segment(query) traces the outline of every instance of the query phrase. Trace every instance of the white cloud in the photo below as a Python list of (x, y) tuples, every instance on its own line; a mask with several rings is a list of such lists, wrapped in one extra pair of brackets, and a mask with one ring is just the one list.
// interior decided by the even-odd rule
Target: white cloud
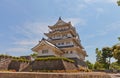
[(97, 46), (95, 45), (86, 45), (85, 47), (86, 49), (95, 48)]
[(83, 1), (81, 0), (74, 0), (76, 1), (72, 0), (68, 1), (70, 0), (54, 0), (56, 4), (58, 4), (59, 6), (59, 3), (62, 10), (63, 8), (68, 11), (71, 12), (78, 13), (82, 10), (83, 10), (87, 7), (86, 4), (83, 3), (84, 0)]
[(116, 3), (118, 1), (116, 0), (102, 0), (104, 1), (112, 3)]
[(116, 0), (83, 0), (87, 3), (102, 3), (100, 2), (105, 3), (116, 3), (118, 1)]
[(96, 8), (96, 13), (97, 11), (96, 18), (97, 18), (102, 14), (104, 13), (104, 9), (102, 8)]
[(96, 0), (83, 0), (87, 3), (91, 3), (96, 2)]
[(36, 40), (20, 40), (22, 41), (17, 41), (12, 44), (23, 46), (28, 46), (37, 44)]
[[(31, 48), (35, 46), (42, 37), (44, 37), (43, 33), (44, 34), (46, 32), (48, 32), (48, 24), (50, 23), (45, 22), (47, 23), (43, 22), (28, 22), (26, 23), (25, 23), (21, 25), (14, 26), (11, 28), (14, 33), (13, 37), (12, 35), (11, 38), (12, 36), (12, 41), (14, 41), (10, 44), (13, 45), (7, 49), (6, 52), (10, 53), (10, 54), (14, 55), (16, 52), (16, 55), (20, 54), (20, 55), (22, 54), (26, 54), (31, 52)], [(12, 53), (13, 51), (14, 53), (14, 54)]]
[(35, 22), (28, 22), (22, 25), (19, 25), (12, 28), (13, 32), (14, 31), (16, 32), (14, 33), (21, 34), (26, 37), (31, 38), (35, 37), (33, 36), (38, 36), (39, 35), (40, 36), (44, 34), (44, 32), (47, 32), (48, 30), (47, 23)]
[(95, 10), (99, 13), (103, 13), (104, 11), (104, 9), (102, 8), (98, 8)]
[(4, 53), (10, 55), (15, 56), (19, 56), (30, 55), (32, 53), (30, 48), (28, 47), (13, 47), (9, 48), (3, 51), (7, 53)]
[(80, 2), (78, 2), (78, 3), (73, 6), (73, 5), (67, 7), (68, 11), (73, 11), (71, 12), (78, 13), (82, 11), (80, 10), (83, 10), (87, 8), (87, 5), (84, 4)]
[(15, 53), (20, 52), (26, 52), (27, 50), (27, 48), (25, 47), (15, 47), (7, 49), (7, 52), (17, 52)]
[(68, 18), (64, 20), (68, 21), (72, 21), (70, 22), (75, 26), (77, 24), (82, 25), (86, 25), (86, 20), (79, 18)]
[(117, 31), (119, 31), (120, 25), (120, 21), (116, 21), (118, 22), (114, 22), (106, 26), (106, 27), (103, 32), (102, 30), (99, 34), (100, 35), (107, 35), (109, 33), (113, 33)]
[(97, 33), (95, 34), (91, 34), (90, 36), (90, 34), (86, 37), (89, 38), (94, 38), (98, 36), (103, 36), (114, 33), (118, 33), (119, 34), (115, 34), (119, 36), (120, 30), (119, 32), (120, 26), (120, 21), (116, 21), (118, 22), (114, 22), (105, 26), (102, 30), (97, 31)]

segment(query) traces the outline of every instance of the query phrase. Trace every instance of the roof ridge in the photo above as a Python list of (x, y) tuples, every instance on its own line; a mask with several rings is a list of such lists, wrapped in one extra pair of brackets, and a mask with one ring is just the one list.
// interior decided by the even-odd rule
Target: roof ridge
[(63, 21), (60, 16), (58, 20), (56, 23), (55, 25), (54, 23), (54, 26), (57, 25), (67, 24), (67, 22)]

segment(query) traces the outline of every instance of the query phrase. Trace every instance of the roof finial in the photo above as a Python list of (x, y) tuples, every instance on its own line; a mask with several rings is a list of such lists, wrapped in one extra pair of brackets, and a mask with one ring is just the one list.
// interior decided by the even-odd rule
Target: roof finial
[(59, 20), (61, 20), (61, 16), (60, 15)]
[(45, 40), (44, 36), (42, 39), (43, 40)]

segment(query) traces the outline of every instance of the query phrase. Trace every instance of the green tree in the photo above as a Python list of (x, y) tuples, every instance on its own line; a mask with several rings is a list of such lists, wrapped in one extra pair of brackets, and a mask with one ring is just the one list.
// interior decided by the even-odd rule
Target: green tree
[(103, 64), (99, 62), (95, 62), (94, 67), (94, 69), (99, 70), (104, 70), (104, 65)]
[(89, 69), (93, 69), (93, 64), (89, 61), (87, 59), (86, 63)]
[(105, 66), (104, 67), (105, 62), (105, 58), (104, 60), (103, 55), (102, 50), (99, 50), (97, 47), (96, 50), (96, 61), (94, 65), (94, 69), (98, 70), (102, 70), (106, 68), (104, 68)]
[(120, 0), (117, 1), (118, 6), (120, 6)]
[(96, 60), (97, 62), (101, 62), (102, 58), (102, 56), (101, 49), (100, 51), (97, 47), (96, 50)]
[[(105, 65), (104, 64), (105, 68), (109, 69), (109, 68), (111, 61), (112, 56), (113, 58), (113, 53), (111, 48), (109, 47), (106, 47), (102, 48), (102, 54), (103, 62)], [(107, 61), (107, 59), (108, 59), (108, 60)]]
[(111, 48), (113, 48), (113, 56), (118, 62), (119, 64), (120, 62), (120, 44), (116, 44), (118, 45), (115, 45)]
[[(98, 69), (100, 64), (101, 65), (102, 65), (101, 69), (105, 68), (103, 69), (109, 69), (111, 61), (112, 55), (113, 57), (112, 50), (110, 47), (105, 47), (103, 48), (101, 49), (103, 50), (98, 50), (100, 49), (96, 48), (96, 64), (98, 64)], [(97, 65), (96, 66), (97, 68)]]
[(110, 66), (111, 69), (120, 70), (120, 64), (117, 62), (113, 62)]
[(30, 55), (32, 58), (36, 58), (38, 54), (36, 53), (34, 53)]

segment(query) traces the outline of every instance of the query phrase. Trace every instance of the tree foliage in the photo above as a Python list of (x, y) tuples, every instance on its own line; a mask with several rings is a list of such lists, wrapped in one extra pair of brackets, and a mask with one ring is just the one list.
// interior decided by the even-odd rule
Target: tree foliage
[(102, 69), (105, 68), (105, 69), (109, 69), (111, 59), (113, 55), (112, 53), (112, 49), (109, 47), (105, 47), (103, 48), (101, 49), (103, 50), (98, 50), (100, 49), (96, 48), (96, 62), (102, 65)]
[(101, 62), (102, 58), (102, 54), (101, 49), (100, 51), (97, 47), (96, 50), (96, 60), (97, 62)]
[[(120, 69), (120, 43), (117, 44), (111, 47), (105, 47), (100, 50), (97, 48), (96, 49), (96, 61), (94, 67), (94, 68), (98, 70), (105, 69), (112, 69), (110, 68), (115, 69), (119, 69), (120, 71), (119, 67)], [(111, 64), (111, 59), (112, 57), (116, 59), (117, 61)], [(120, 37), (118, 37), (119, 42), (120, 41)]]
[(119, 42), (120, 41), (120, 37), (118, 37)]
[(117, 1), (118, 6), (120, 6), (120, 0)]
[(110, 66), (111, 69), (120, 70), (120, 64), (117, 62), (113, 62)]
[(111, 59), (113, 55), (112, 48), (108, 47), (104, 47), (103, 49), (102, 47), (102, 51), (103, 63), (107, 64), (105, 66), (105, 68), (109, 69), (110, 63), (111, 63)]
[(118, 59), (118, 63), (120, 63), (120, 45), (114, 45), (113, 48), (113, 56), (117, 61)]
[(32, 58), (36, 58), (38, 54), (36, 53), (34, 53), (30, 55)]
[(86, 63), (89, 69), (93, 69), (94, 67), (94, 66), (91, 62), (87, 60)]
[(103, 64), (99, 62), (95, 62), (94, 67), (95, 70), (104, 70), (105, 69)]

